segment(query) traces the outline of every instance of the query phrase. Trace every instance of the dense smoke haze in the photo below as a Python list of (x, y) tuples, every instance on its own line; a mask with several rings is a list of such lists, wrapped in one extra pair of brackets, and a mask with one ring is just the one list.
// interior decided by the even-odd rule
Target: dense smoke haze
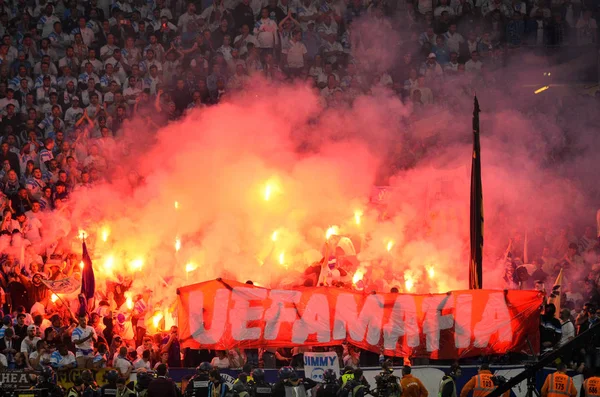
[[(52, 215), (63, 219), (46, 237), (49, 241), (64, 236), (63, 242), (79, 252), (79, 230), (86, 230), (97, 276), (105, 280), (133, 279), (132, 292), (153, 289), (155, 305), (162, 299), (173, 303), (177, 287), (219, 277), (249, 280), (268, 287), (301, 285), (305, 268), (321, 258), (327, 229), (337, 225), (340, 234), (351, 238), (358, 253), (359, 272), (382, 291), (394, 286), (405, 292), (438, 292), (467, 288), (469, 240), (469, 190), (472, 141), (471, 120), (473, 96), (471, 77), (447, 82), (445, 91), (455, 96), (451, 107), (430, 107), (415, 118), (415, 110), (384, 89), (374, 89), (370, 96), (358, 97), (353, 106), (323, 109), (318, 93), (304, 85), (274, 85), (256, 78), (247, 93), (231, 96), (221, 105), (192, 111), (187, 118), (151, 133), (141, 119), (131, 123), (112, 163), (119, 163), (108, 182), (73, 194), (69, 207)], [(598, 202), (597, 165), (598, 132), (596, 100), (576, 95), (567, 88), (552, 88), (536, 96), (528, 85), (546, 84), (545, 61), (529, 54), (492, 77), (495, 81), (477, 92), (481, 106), (481, 136), (485, 218), (484, 288), (505, 288), (501, 260), (511, 235), (530, 233), (535, 227), (579, 229), (593, 224)], [(390, 64), (402, 54), (374, 53), (381, 63)], [(378, 203), (375, 185), (388, 185), (392, 188)], [(569, 74), (569, 64), (551, 69), (554, 75)], [(365, 56), (374, 57), (372, 49)]]

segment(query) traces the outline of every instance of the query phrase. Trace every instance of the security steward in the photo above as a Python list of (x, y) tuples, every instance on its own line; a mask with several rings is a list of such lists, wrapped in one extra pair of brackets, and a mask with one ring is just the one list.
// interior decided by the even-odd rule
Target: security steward
[(83, 396), (84, 384), (82, 379), (78, 376), (73, 380), (73, 386), (69, 389), (67, 393), (67, 397), (81, 397)]
[(272, 385), (265, 380), (265, 374), (263, 369), (259, 368), (254, 368), (251, 373), (252, 377), (248, 382), (248, 387), (249, 393), (251, 397), (272, 397)]
[(336, 397), (338, 392), (340, 388), (340, 384), (337, 381), (337, 375), (333, 369), (328, 369), (324, 372), (323, 377), (324, 383), (320, 384), (318, 389), (316, 393), (316, 397)]
[(109, 397), (117, 395), (117, 381), (119, 378), (119, 374), (116, 370), (112, 369), (105, 373), (104, 378), (107, 383), (100, 387), (100, 397)]
[(354, 371), (352, 367), (348, 366), (346, 366), (343, 371), (342, 375), (341, 376), (341, 386), (344, 387), (349, 380), (354, 379)]
[(597, 368), (594, 375), (585, 380), (582, 386), (580, 397), (600, 397), (600, 368)]
[(454, 363), (450, 368), (450, 370), (448, 374), (444, 376), (440, 382), (439, 389), (438, 397), (457, 397), (456, 383), (456, 379), (460, 378), (461, 372), (461, 368), (458, 363)]
[(421, 380), (416, 377), (412, 375), (412, 370), (410, 366), (405, 365), (402, 370), (402, 378), (400, 382), (402, 393), (402, 397), (428, 397), (428, 392)]
[[(484, 397), (491, 393), (496, 387), (492, 379), (494, 375), (491, 373), (489, 364), (485, 363), (481, 365), (478, 374), (471, 378), (465, 385), (460, 393), (460, 397), (467, 397), (471, 391), (473, 392), (472, 397)], [(510, 397), (510, 390), (503, 394), (503, 397)]]
[(577, 397), (577, 391), (573, 383), (573, 379), (566, 374), (567, 367), (564, 363), (560, 363), (557, 367), (557, 371), (548, 375), (541, 390), (541, 397)]

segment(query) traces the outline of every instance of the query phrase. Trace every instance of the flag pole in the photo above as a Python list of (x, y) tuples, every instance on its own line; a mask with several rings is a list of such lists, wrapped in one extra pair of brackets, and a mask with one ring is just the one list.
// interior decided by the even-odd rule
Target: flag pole
[(481, 172), (480, 145), (480, 133), (479, 116), (480, 110), (477, 97), (475, 95), (472, 124), (473, 130), (473, 145), (471, 175), (470, 214), (470, 243), (469, 286), (470, 289), (482, 289), (482, 256), (484, 240), (483, 229), (484, 224), (483, 209), (483, 194)]

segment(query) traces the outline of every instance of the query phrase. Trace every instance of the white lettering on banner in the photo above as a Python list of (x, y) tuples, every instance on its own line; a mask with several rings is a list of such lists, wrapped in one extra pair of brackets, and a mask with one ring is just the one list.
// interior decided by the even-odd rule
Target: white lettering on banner
[(427, 351), (434, 351), (439, 350), (440, 336), (440, 331), (446, 329), (451, 329), (454, 324), (454, 318), (452, 314), (442, 315), (442, 309), (453, 309), (455, 305), (450, 294), (443, 296), (439, 296), (427, 297), (423, 299), (423, 309), (424, 315), (423, 331), (426, 335), (426, 347)]
[(512, 337), (511, 318), (505, 300), (504, 293), (501, 292), (497, 293), (490, 293), (488, 297), (488, 301), (484, 310), (481, 321), (474, 326), (474, 346), (478, 348), (483, 348), (488, 346), (490, 338), (493, 334), (497, 333), (499, 342), (512, 342)]
[(357, 303), (354, 295), (350, 294), (340, 294), (337, 298), (334, 323), (334, 340), (344, 340), (349, 332), (350, 339), (357, 341), (362, 341), (366, 338), (367, 343), (374, 345), (379, 343), (383, 318), (384, 300), (380, 295), (368, 295), (365, 300), (359, 316), (358, 314)]
[[(384, 350), (397, 350), (398, 342), (404, 337), (402, 348), (417, 348), (420, 344), (421, 331), (426, 337), (426, 351), (432, 352), (440, 349), (440, 334), (442, 330), (453, 329), (455, 348), (463, 349), (472, 346), (479, 348), (488, 348), (491, 337), (497, 334), (497, 340), (501, 343), (511, 343), (513, 336), (511, 319), (504, 292), (488, 293), (481, 320), (473, 326), (473, 294), (467, 294), (422, 296), (418, 300), (412, 295), (398, 295), (392, 308), (384, 311), (384, 296), (375, 294), (364, 296), (346, 293), (336, 295), (335, 310), (330, 307), (330, 295), (312, 292), (307, 301), (297, 308), (303, 296), (301, 291), (291, 290), (272, 290), (243, 287), (231, 289), (217, 289), (211, 303), (205, 306), (206, 298), (201, 290), (191, 291), (188, 296), (189, 306), (189, 325), (194, 340), (201, 344), (210, 345), (221, 342), (225, 331), (231, 329), (231, 336), (235, 341), (277, 340), (283, 324), (289, 324), (286, 330), (291, 329), (291, 343), (303, 344), (315, 333), (317, 342), (322, 343), (347, 339), (375, 346), (379, 344), (382, 332)], [(260, 322), (264, 322), (264, 328), (259, 325), (248, 327), (249, 322)], [(423, 321), (421, 330), (419, 326), (419, 317)], [(421, 302), (421, 308), (416, 308), (417, 301)], [(364, 300), (364, 304), (359, 308), (360, 300)]]
[[(230, 291), (226, 289), (218, 289), (215, 295), (212, 307), (214, 313), (207, 313), (204, 303), (204, 294), (200, 291), (192, 291), (189, 295), (189, 302), (194, 302), (194, 304), (190, 304), (189, 315), (190, 329), (193, 330), (192, 337), (198, 342), (202, 344), (215, 344), (221, 340), (227, 320)], [(205, 328), (205, 319), (207, 314), (212, 316), (210, 331)]]
[(250, 307), (250, 301), (261, 301), (267, 298), (267, 290), (263, 289), (241, 287), (237, 287), (232, 290), (231, 298), (234, 304), (230, 314), (230, 320), (233, 339), (239, 341), (260, 339), (262, 330), (260, 327), (247, 327), (248, 321), (262, 320), (263, 314), (263, 305)]
[(292, 341), (294, 343), (300, 344), (305, 342), (309, 335), (316, 333), (318, 342), (329, 342), (331, 338), (330, 319), (330, 314), (327, 296), (322, 294), (314, 294), (311, 295), (304, 309), (301, 319), (295, 322), (293, 326)]
[(455, 344), (456, 348), (469, 348), (471, 341), (471, 332), (472, 310), (472, 306), (473, 296), (469, 294), (460, 294), (457, 298), (455, 313)]
[(271, 307), (265, 311), (265, 323), (264, 338), (267, 340), (273, 340), (277, 339), (281, 325), (284, 322), (293, 323), (298, 316), (296, 308), (292, 307), (286, 307), (286, 304), (298, 304), (301, 297), (301, 292), (292, 290), (270, 290)]
[(406, 342), (408, 347), (413, 348), (419, 346), (420, 342), (419, 337), (419, 329), (417, 321), (416, 305), (413, 297), (406, 295), (401, 295), (397, 297), (388, 322), (384, 327), (384, 349), (391, 350), (395, 350), (398, 340), (406, 334)]

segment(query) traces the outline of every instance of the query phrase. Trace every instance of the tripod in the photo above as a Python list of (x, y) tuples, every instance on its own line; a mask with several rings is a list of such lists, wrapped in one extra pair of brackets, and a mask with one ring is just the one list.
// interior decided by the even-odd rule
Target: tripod
[[(527, 381), (527, 390), (526, 397), (541, 397), (540, 394), (536, 388), (536, 376), (534, 372), (532, 375), (528, 376)], [(528, 369), (528, 366), (526, 366), (526, 369)]]

